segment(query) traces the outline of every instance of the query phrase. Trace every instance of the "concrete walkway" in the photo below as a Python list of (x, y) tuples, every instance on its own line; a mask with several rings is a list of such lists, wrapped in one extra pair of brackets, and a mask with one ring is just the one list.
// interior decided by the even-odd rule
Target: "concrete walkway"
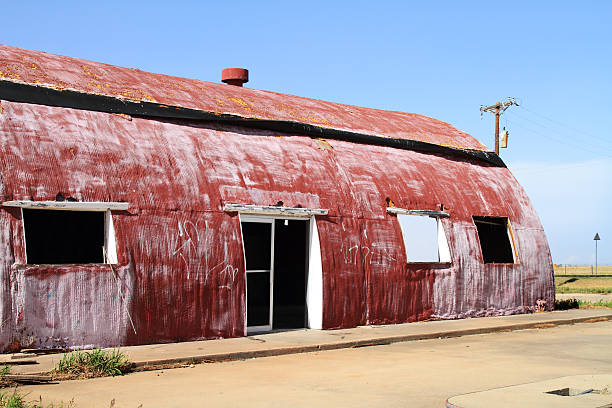
[(612, 402), (612, 375), (598, 374), (600, 375), (585, 375), (569, 376), (543, 381), (507, 387), (500, 388), (457, 396), (447, 399), (446, 408), (488, 408), (492, 407), (501, 408), (527, 407), (574, 408), (596, 408), (609, 407)]
[[(363, 326), (351, 329), (333, 330), (312, 330), (304, 329), (249, 336), (237, 338), (124, 347), (120, 348), (134, 364), (135, 368), (146, 369), (161, 365), (184, 364), (207, 361), (227, 361), (260, 357), (386, 344), (427, 339), (454, 337), (503, 331), (551, 327), (560, 325), (607, 320), (612, 320), (612, 309), (573, 309), (575, 310), (547, 312), (531, 314), (454, 320), (429, 321), (404, 324), (379, 326)], [(0, 355), (0, 366), (4, 361), (21, 362), (34, 359), (36, 364), (12, 365), (12, 373), (34, 374), (50, 371), (64, 354), (41, 355), (30, 358), (22, 355)]]

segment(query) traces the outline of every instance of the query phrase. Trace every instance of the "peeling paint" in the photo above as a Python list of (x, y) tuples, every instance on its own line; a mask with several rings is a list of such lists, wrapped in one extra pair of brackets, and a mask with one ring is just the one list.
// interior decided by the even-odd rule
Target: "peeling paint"
[[(3, 200), (54, 200), (58, 192), (81, 201), (130, 202), (129, 210), (112, 213), (117, 241), (117, 265), (25, 265), (25, 247), (21, 214), (17, 208), (0, 208), (0, 347), (66, 347), (131, 345), (245, 335), (246, 285), (239, 217), (222, 210), (229, 203), (269, 206), (281, 201), (288, 207), (328, 209), (328, 216), (316, 216), (323, 273), (323, 328), (343, 328), (366, 324), (402, 323), (432, 318), (457, 318), (529, 312), (555, 303), (551, 255), (542, 226), (525, 193), (508, 169), (459, 158), (337, 140), (326, 140), (236, 126), (158, 119), (3, 101), (0, 112), (0, 194)], [(26, 80), (44, 79), (43, 71), (54, 79), (69, 78), (51, 63), (70, 68), (71, 88), (84, 88), (95, 72), (110, 86), (101, 92), (141, 98), (147, 92), (160, 101), (212, 110), (238, 91), (240, 100), (256, 111), (276, 117), (321, 115), (334, 126), (365, 129), (394, 137), (412, 137), (476, 148), (479, 142), (445, 123), (417, 115), (371, 110), (328, 103), (272, 93), (167, 77), (8, 47), (0, 50), (0, 70), (22, 58), (41, 67)], [(440, 210), (442, 204), (449, 217), (441, 220), (452, 256), (452, 263), (413, 264), (407, 262), (398, 218), (387, 212), (388, 204), (407, 209)], [(472, 215), (509, 217), (520, 264), (483, 264)], [(182, 95), (179, 101), (168, 97), (170, 87)], [(192, 84), (211, 90), (207, 96)], [(142, 92), (132, 86), (141, 79)], [(343, 115), (359, 118), (355, 123)]]
[[(146, 101), (222, 114), (242, 115), (247, 111), (250, 117), (296, 121), (336, 129), (373, 134), (383, 137), (408, 139), (458, 147), (464, 149), (487, 150), (485, 146), (469, 135), (442, 121), (416, 114), (381, 110), (339, 104), (222, 84), (149, 73), (134, 69), (118, 67), (89, 61), (11, 47), (5, 47), (0, 50), (0, 77), (32, 84), (39, 83), (47, 87), (58, 89), (72, 89), (78, 91), (125, 98), (135, 101)], [(33, 70), (29, 68), (34, 63), (39, 69)], [(93, 77), (96, 86), (89, 85)]]

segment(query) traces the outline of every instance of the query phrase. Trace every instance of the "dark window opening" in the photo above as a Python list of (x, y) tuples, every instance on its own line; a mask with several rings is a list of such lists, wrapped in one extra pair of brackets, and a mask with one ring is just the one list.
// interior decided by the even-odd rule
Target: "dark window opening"
[(307, 254), (308, 250), (309, 225), (308, 221), (290, 220), (275, 220), (275, 242), (274, 275), (273, 328), (278, 329), (301, 328), (306, 327)]
[(27, 264), (81, 264), (104, 263), (104, 254), (105, 212), (23, 209)]
[(270, 313), (270, 272), (259, 272), (257, 273), (247, 273), (247, 326), (265, 326), (269, 325)]
[(245, 253), (247, 270), (271, 270), (271, 265), (270, 261), (271, 257), (271, 224), (267, 223), (251, 222), (242, 222), (242, 230)]
[(484, 263), (515, 263), (513, 246), (510, 240), (509, 231), (508, 219), (504, 217), (473, 216), (474, 225), (476, 225), (482, 253)]
[(268, 223), (248, 222), (242, 222), (242, 232), (246, 262), (247, 276), (247, 326), (265, 326), (269, 325), (270, 317), (270, 289), (272, 224)]

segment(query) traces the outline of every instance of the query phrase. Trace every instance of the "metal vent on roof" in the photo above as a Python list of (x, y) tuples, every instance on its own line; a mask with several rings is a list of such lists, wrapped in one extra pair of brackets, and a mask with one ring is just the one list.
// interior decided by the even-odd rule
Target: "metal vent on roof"
[(231, 85), (238, 86), (242, 87), (244, 83), (248, 82), (249, 79), (248, 74), (248, 70), (243, 68), (226, 68), (222, 70), (222, 82)]

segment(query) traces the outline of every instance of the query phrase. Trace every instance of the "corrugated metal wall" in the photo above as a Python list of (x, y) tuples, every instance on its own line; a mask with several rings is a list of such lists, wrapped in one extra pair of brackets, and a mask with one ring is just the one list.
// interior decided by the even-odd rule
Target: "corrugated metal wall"
[[(245, 301), (244, 261), (238, 216), (222, 212), (225, 203), (298, 206), (329, 209), (329, 216), (317, 217), (323, 267), (323, 324), (325, 328), (349, 327), (363, 324), (398, 323), (437, 317), (448, 318), (533, 311), (537, 298), (553, 303), (552, 263), (543, 229), (522, 188), (506, 168), (403, 150), (331, 140), (326, 143), (314, 139), (235, 127), (163, 121), (78, 110), (0, 101), (0, 165), (2, 200), (54, 200), (58, 192), (81, 201), (128, 201), (131, 209), (113, 214), (119, 263), (113, 271), (109, 265), (69, 266), (26, 266), (20, 210), (0, 209), (0, 350), (16, 341), (23, 346), (57, 346), (137, 344), (244, 335)], [(451, 264), (407, 264), (400, 228), (396, 218), (386, 213), (387, 196), (400, 208), (438, 210), (441, 203), (451, 217), (443, 221), (453, 260)], [(483, 264), (472, 215), (508, 216), (515, 235), (520, 264), (508, 265)]]

